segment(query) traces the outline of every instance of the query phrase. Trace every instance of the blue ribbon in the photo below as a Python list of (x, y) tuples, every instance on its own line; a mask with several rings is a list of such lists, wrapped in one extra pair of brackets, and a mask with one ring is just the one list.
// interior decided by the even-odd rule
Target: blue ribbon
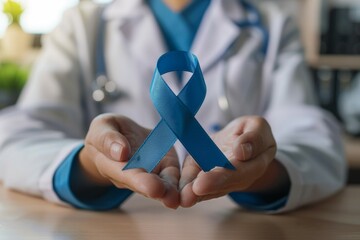
[[(178, 138), (203, 171), (209, 171), (215, 167), (223, 167), (229, 169), (236, 170), (212, 140), (194, 117), (204, 101), (206, 93), (206, 88), (205, 83), (197, 57), (189, 52), (179, 51), (173, 51), (164, 54), (159, 59), (154, 74), (150, 90), (151, 98), (155, 107), (162, 118), (137, 151), (136, 151), (123, 170), (137, 168), (142, 168), (150, 173), (173, 146)], [(193, 73), (193, 74), (187, 83), (177, 96), (173, 92), (162, 77), (161, 75), (175, 71), (185, 71)], [(124, 198), (131, 194), (131, 190), (125, 190)]]

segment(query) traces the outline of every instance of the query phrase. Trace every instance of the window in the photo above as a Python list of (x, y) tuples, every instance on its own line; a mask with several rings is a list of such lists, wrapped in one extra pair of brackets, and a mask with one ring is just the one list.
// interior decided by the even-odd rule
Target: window
[[(21, 19), (21, 24), (24, 30), (29, 33), (36, 34), (48, 33), (58, 24), (61, 19), (63, 12), (68, 8), (76, 5), (80, 0), (16, 0), (24, 4), (25, 11)], [(0, 37), (3, 35), (7, 26), (7, 20), (6, 16), (2, 12), (2, 7), (5, 0), (0, 0)], [(112, 1), (110, 0), (93, 0), (96, 2), (103, 3), (107, 3)]]

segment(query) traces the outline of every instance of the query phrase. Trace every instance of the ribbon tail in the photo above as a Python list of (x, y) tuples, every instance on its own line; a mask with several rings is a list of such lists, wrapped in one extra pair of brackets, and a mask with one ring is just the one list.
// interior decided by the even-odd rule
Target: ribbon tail
[(125, 166), (122, 170), (138, 168), (142, 168), (150, 173), (157, 165), (173, 146), (177, 139), (174, 133), (168, 127), (164, 120), (161, 120), (158, 124), (152, 131), (149, 135), (144, 142), (134, 154), (127, 164)]
[(178, 137), (180, 141), (198, 164), (203, 171), (209, 171), (216, 167), (221, 167), (232, 170), (237, 170), (229, 161), (226, 157), (208, 135), (195, 118), (193, 118), (192, 121), (189, 121), (186, 130)]

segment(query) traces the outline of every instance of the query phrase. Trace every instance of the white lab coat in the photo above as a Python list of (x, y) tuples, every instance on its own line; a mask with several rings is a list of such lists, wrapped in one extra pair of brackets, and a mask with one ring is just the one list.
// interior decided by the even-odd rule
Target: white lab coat
[[(278, 211), (286, 211), (325, 198), (341, 189), (346, 180), (346, 169), (339, 128), (331, 116), (314, 106), (315, 99), (306, 67), (296, 26), (284, 9), (280, 9), (275, 1), (255, 1), (263, 14), (263, 20), (270, 32), (269, 53), (264, 57), (258, 50), (262, 42), (262, 35), (257, 29), (238, 29), (230, 19), (245, 19), (245, 13), (236, 0), (213, 0), (203, 20), (191, 50), (198, 56), (207, 85), (207, 96), (196, 117), (210, 134), (213, 124), (225, 125), (233, 118), (245, 115), (261, 115), (269, 121), (278, 146), (276, 157), (287, 169), (291, 180), (291, 191), (286, 205)], [(4, 111), (0, 119), (0, 179), (7, 187), (46, 198), (51, 201), (61, 202), (53, 191), (52, 178), (57, 167), (75, 146), (82, 142), (90, 122), (99, 112), (91, 96), (95, 67), (94, 63), (99, 9), (96, 5), (86, 2), (66, 13), (62, 22), (46, 39), (43, 51), (33, 71), (32, 75), (15, 108)], [(117, 0), (102, 13), (106, 23), (105, 49), (108, 77), (117, 82), (119, 89), (127, 93), (124, 98), (102, 105), (103, 111), (126, 115), (146, 127), (154, 127), (159, 118), (149, 98), (149, 87), (156, 61), (167, 49), (150, 9), (140, 0)], [(221, 111), (217, 102), (222, 93), (222, 81), (225, 77), (227, 84), (226, 90), (231, 109), (231, 116)], [(215, 61), (238, 37), (240, 42), (233, 55), (226, 61)], [(179, 150), (179, 155), (184, 157), (184, 152)]]

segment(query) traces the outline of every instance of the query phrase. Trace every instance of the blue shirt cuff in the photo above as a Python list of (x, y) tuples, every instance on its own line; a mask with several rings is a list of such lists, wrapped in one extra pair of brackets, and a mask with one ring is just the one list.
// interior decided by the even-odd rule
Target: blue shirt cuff
[(71, 152), (67, 157), (60, 165), (57, 169), (53, 178), (53, 187), (55, 192), (61, 200), (68, 203), (77, 208), (84, 209), (101, 211), (102, 210), (108, 210), (116, 208), (124, 202), (132, 193), (132, 191), (125, 189), (119, 189), (114, 186), (110, 187), (107, 187), (106, 191), (100, 196), (90, 199), (83, 199), (78, 197), (71, 187), (71, 183), (74, 181), (77, 181), (78, 175), (76, 174), (78, 169), (76, 163), (78, 158), (78, 154), (83, 147), (83, 145), (80, 145)]
[(279, 198), (274, 200), (273, 198), (268, 198), (263, 194), (256, 193), (240, 192), (234, 192), (229, 194), (230, 198), (236, 202), (238, 204), (247, 209), (248, 209), (256, 211), (274, 211), (279, 209), (285, 206), (287, 202), (288, 198), (288, 195)]

